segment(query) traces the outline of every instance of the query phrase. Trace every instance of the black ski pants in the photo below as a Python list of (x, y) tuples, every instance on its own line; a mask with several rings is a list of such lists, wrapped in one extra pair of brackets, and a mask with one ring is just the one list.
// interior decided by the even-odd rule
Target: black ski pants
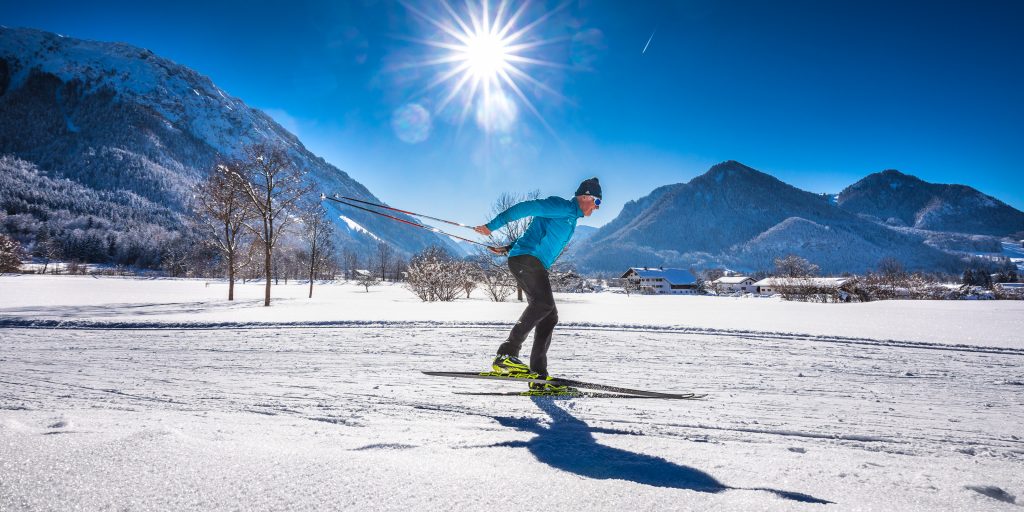
[(535, 329), (533, 347), (530, 353), (529, 365), (532, 372), (547, 377), (547, 353), (554, 328), (558, 321), (558, 314), (554, 301), (548, 272), (537, 258), (531, 255), (516, 255), (508, 258), (508, 265), (513, 275), (527, 296), (528, 305), (511, 331), (508, 338), (498, 349), (498, 355), (510, 355), (518, 357), (522, 346), (530, 331)]

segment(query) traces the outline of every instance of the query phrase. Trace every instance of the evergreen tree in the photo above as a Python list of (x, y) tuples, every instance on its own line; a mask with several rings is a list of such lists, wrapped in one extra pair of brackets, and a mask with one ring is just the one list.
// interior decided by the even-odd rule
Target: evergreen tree
[(973, 271), (970, 269), (965, 269), (962, 276), (962, 284), (966, 286), (972, 286), (976, 285), (975, 277)]

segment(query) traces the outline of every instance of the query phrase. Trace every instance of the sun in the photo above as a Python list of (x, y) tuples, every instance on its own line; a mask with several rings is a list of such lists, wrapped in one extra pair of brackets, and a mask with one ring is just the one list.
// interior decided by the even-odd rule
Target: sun
[(436, 4), (440, 9), (440, 16), (433, 16), (408, 3), (403, 3), (407, 9), (434, 28), (437, 35), (429, 39), (412, 39), (432, 49), (426, 57), (407, 66), (437, 68), (425, 92), (438, 89), (443, 91), (434, 108), (435, 114), (453, 107), (457, 108), (460, 123), (471, 115), (484, 132), (506, 132), (514, 127), (522, 109), (531, 112), (549, 131), (553, 132), (528, 94), (535, 95), (542, 93), (563, 100), (562, 95), (532, 75), (531, 67), (565, 68), (569, 67), (544, 58), (543, 48), (566, 38), (544, 38), (540, 34), (546, 20), (569, 4), (565, 3), (524, 24), (529, 2), (523, 2), (513, 11), (508, 1), (501, 1), (495, 8), (486, 0), (476, 3), (467, 0), (464, 11), (458, 12), (445, 0)]
[(509, 53), (507, 44), (495, 33), (478, 33), (472, 35), (461, 52), (464, 56), (468, 71), (472, 73), (477, 80), (494, 80), (499, 73), (507, 70)]

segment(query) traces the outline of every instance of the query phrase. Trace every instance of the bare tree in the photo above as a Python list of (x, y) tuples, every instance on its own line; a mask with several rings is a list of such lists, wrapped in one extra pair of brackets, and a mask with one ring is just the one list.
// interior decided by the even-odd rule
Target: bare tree
[(431, 246), (415, 255), (410, 262), (406, 286), (424, 301), (453, 301), (463, 288), (466, 278), (467, 266), (451, 257), (446, 251), (436, 246)]
[(49, 229), (44, 225), (37, 235), (35, 246), (33, 253), (37, 255), (43, 259), (43, 267), (40, 272), (42, 275), (46, 273), (50, 262), (53, 260), (59, 260), (61, 256), (61, 250), (59, 241), (52, 236)]
[(357, 253), (350, 249), (347, 248), (343, 250), (341, 257), (341, 267), (344, 273), (346, 279), (355, 279), (359, 264), (359, 259)]
[(473, 258), (473, 263), (476, 267), (473, 273), (480, 282), (491, 301), (498, 302), (504, 302), (516, 290), (517, 284), (511, 272), (502, 259), (487, 251), (482, 251)]
[(400, 281), (404, 280), (403, 275), (407, 272), (408, 262), (405, 258), (397, 254), (392, 260), (389, 272), (391, 274), (393, 281)]
[(367, 272), (357, 273), (357, 283), (362, 286), (364, 286), (365, 290), (368, 293), (369, 286), (375, 286), (379, 284), (379, 281), (376, 277), (372, 272), (366, 271)]
[[(528, 217), (507, 223), (504, 227), (493, 233), (489, 237), (491, 244), (501, 247), (510, 247), (525, 233), (533, 217)], [(507, 192), (500, 194), (492, 207), (491, 214), (492, 218), (521, 202), (539, 199), (540, 190), (535, 190), (526, 194), (519, 194)], [(519, 302), (523, 300), (523, 289), (516, 283), (517, 294)]]
[(819, 271), (819, 267), (805, 259), (794, 254), (790, 254), (782, 258), (775, 258), (775, 274), (779, 277), (791, 277), (796, 278), (809, 277), (813, 277), (817, 275)]
[(326, 209), (319, 203), (314, 203), (304, 209), (302, 217), (303, 226), (302, 233), (302, 238), (309, 253), (309, 298), (312, 297), (315, 273), (318, 268), (322, 267), (329, 252), (327, 249), (333, 235), (333, 226), (328, 219)]
[(477, 268), (466, 262), (460, 262), (464, 267), (462, 274), (463, 278), (463, 289), (466, 294), (466, 299), (470, 298), (471, 292), (477, 288), (478, 284)]
[(618, 278), (616, 279), (627, 296), (628, 297), (632, 294), (638, 294), (640, 290), (640, 279), (630, 278)]
[(231, 176), (229, 168), (223, 164), (217, 164), (207, 179), (196, 186), (194, 190), (195, 199), (193, 203), (197, 231), (203, 235), (205, 243), (216, 250), (222, 256), (229, 284), (228, 300), (234, 300), (234, 289), (235, 275), (252, 261), (251, 236), (244, 228), (246, 223), (253, 219), (254, 213), (251, 202), (243, 194)]
[(394, 256), (395, 252), (393, 248), (390, 245), (383, 241), (378, 241), (376, 256), (376, 262), (379, 266), (380, 272), (380, 280), (386, 280), (386, 271), (391, 264), (391, 261)]
[(20, 243), (4, 234), (0, 234), (0, 272), (18, 272), (21, 265), (21, 261), (25, 256), (25, 252)]
[(697, 270), (696, 267), (691, 266), (688, 270), (694, 276), (695, 280), (694, 282), (695, 290), (698, 294), (707, 294), (709, 287), (709, 281), (707, 281), (704, 273)]
[(708, 283), (712, 283), (726, 274), (725, 269), (719, 268), (708, 268), (701, 271), (703, 279)]
[(900, 288), (908, 288), (908, 283), (910, 275), (905, 271), (902, 265), (897, 259), (890, 257), (886, 257), (879, 261), (878, 266), (878, 271), (882, 280), (889, 289), (892, 296), (896, 296)]
[(262, 144), (255, 144), (244, 148), (244, 159), (235, 164), (234, 168), (229, 167), (230, 173), (236, 184), (253, 205), (257, 220), (246, 225), (264, 247), (265, 296), (264, 306), (269, 306), (272, 274), (272, 258), (274, 250), (285, 229), (294, 219), (293, 213), (300, 198), (311, 191), (312, 187), (303, 183), (303, 172), (292, 164), (283, 149)]
[(172, 277), (181, 277), (186, 275), (189, 269), (189, 265), (191, 258), (191, 250), (190, 241), (181, 236), (164, 245), (162, 253), (160, 267), (164, 270)]

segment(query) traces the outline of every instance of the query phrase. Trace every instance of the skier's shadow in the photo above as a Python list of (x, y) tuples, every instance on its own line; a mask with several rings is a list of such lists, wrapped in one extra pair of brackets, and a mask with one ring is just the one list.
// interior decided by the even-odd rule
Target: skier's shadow
[(514, 441), (498, 443), (490, 446), (516, 447), (528, 449), (538, 460), (552, 467), (588, 478), (625, 480), (647, 485), (691, 490), (701, 492), (717, 493), (729, 490), (756, 490), (769, 492), (786, 499), (807, 503), (826, 504), (833, 503), (806, 494), (767, 488), (741, 488), (727, 486), (703, 471), (671, 462), (663, 458), (628, 451), (601, 445), (593, 437), (592, 432), (623, 433), (610, 430), (593, 428), (556, 405), (554, 399), (546, 397), (532, 397), (533, 402), (551, 418), (551, 424), (544, 428), (538, 419), (530, 418), (494, 417), (501, 425), (537, 434), (528, 441)]

